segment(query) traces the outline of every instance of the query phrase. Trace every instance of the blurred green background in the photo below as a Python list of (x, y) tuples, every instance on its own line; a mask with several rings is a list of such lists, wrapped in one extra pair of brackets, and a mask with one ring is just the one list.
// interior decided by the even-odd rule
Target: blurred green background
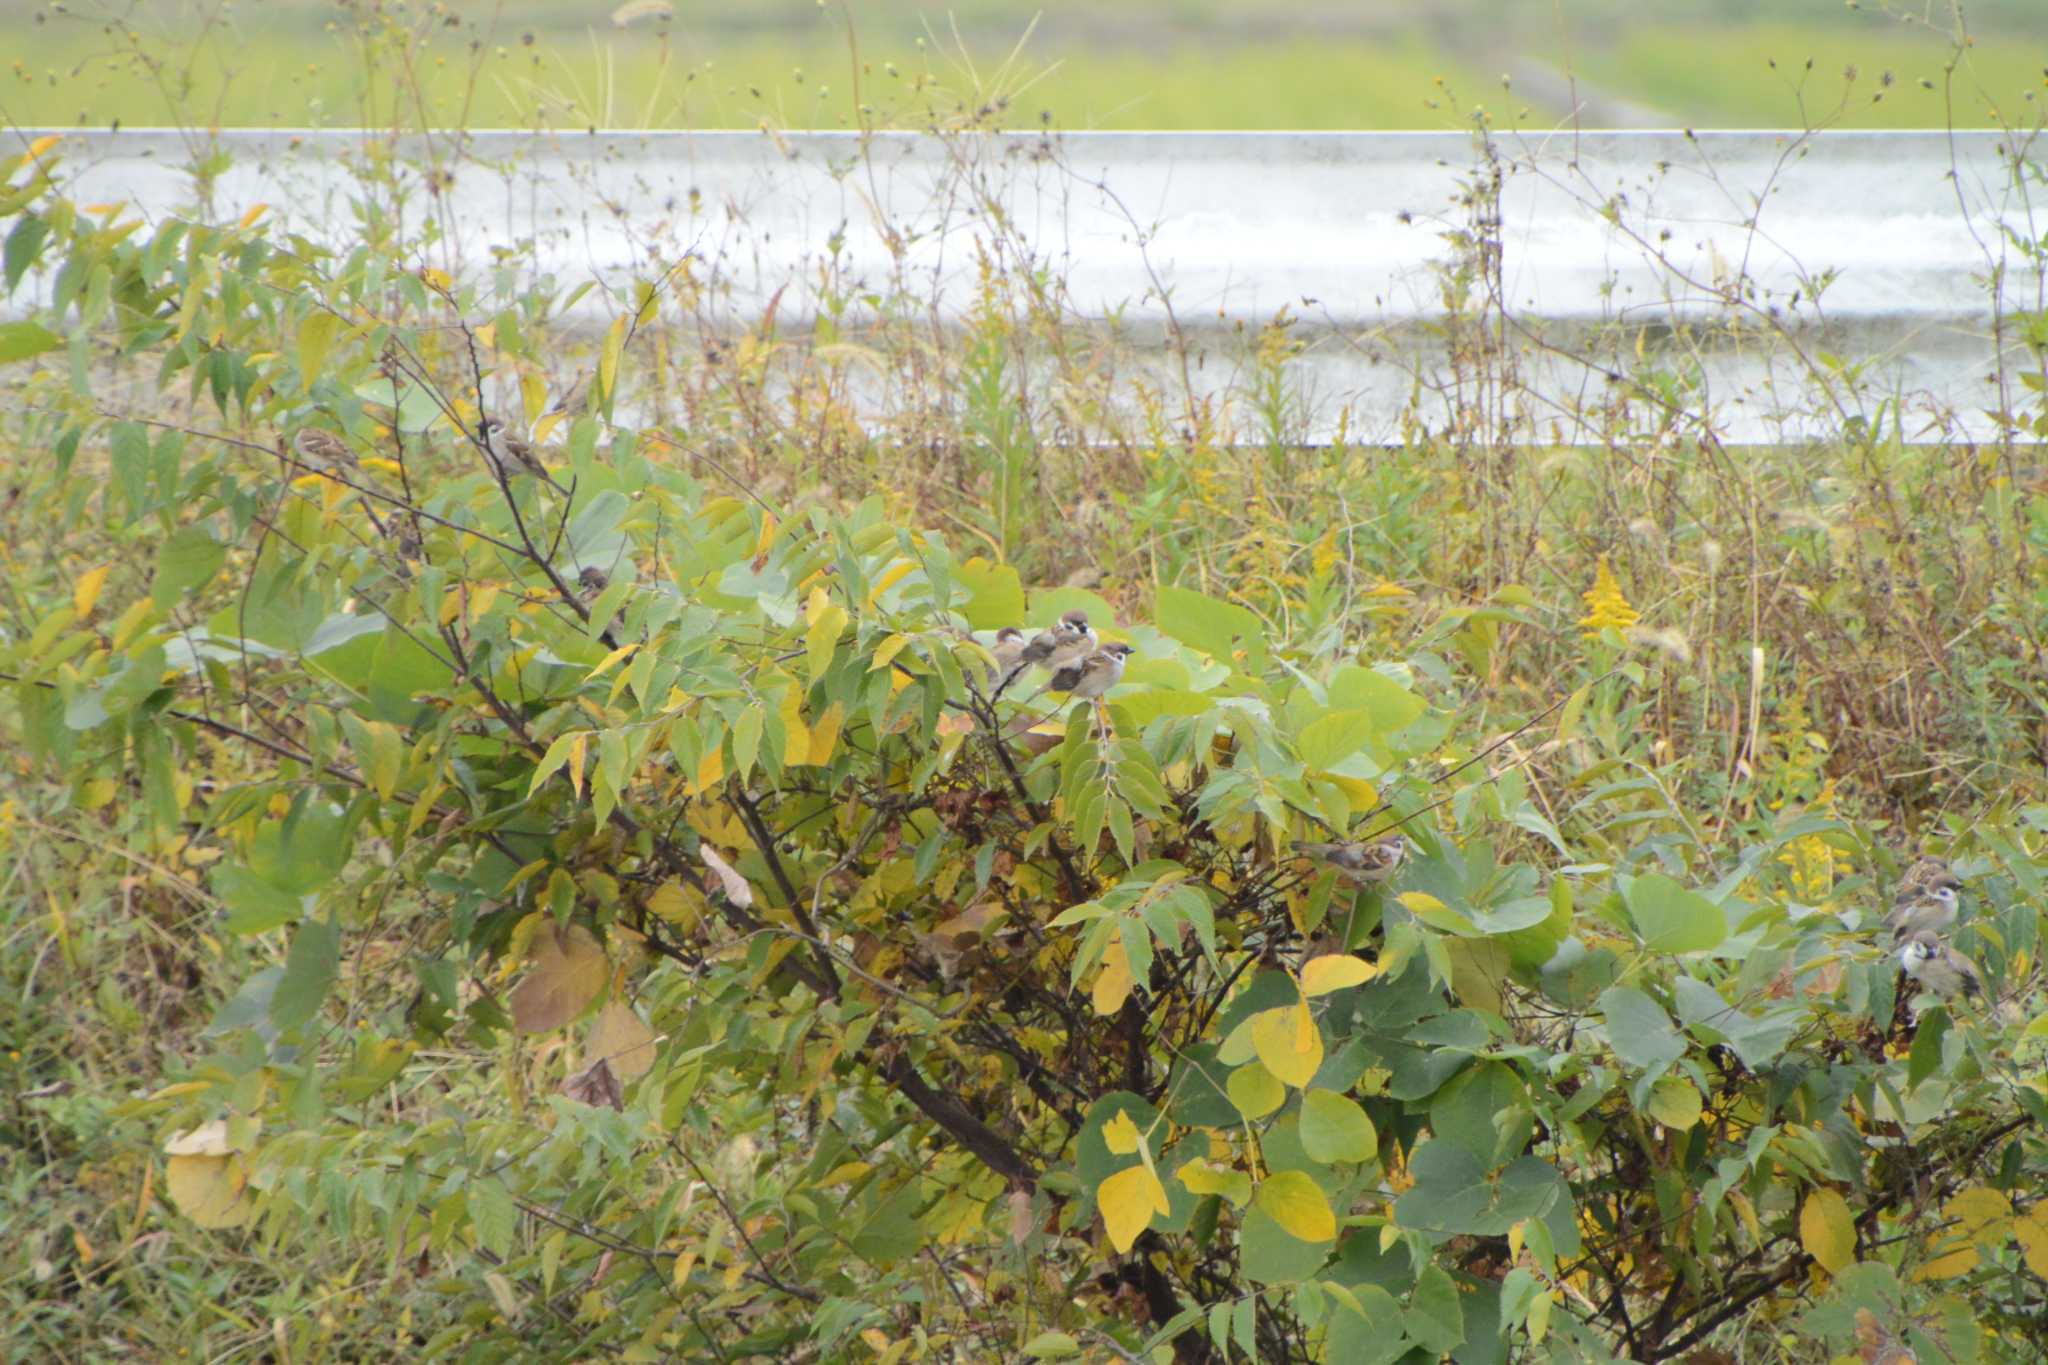
[(973, 121), (1068, 128), (1443, 128), (1483, 110), (1498, 126), (1559, 127), (1577, 113), (1582, 126), (1797, 127), (2038, 126), (2048, 96), (2048, 0), (1982, 0), (1968, 9), (1969, 31), (1937, 0), (1220, 0), (1048, 0), (1037, 6), (989, 0), (778, 0), (581, 3), (557, 0), (443, 3), (181, 0), (0, 0), (0, 118), (21, 125), (344, 125), (427, 119), (470, 126), (839, 127)]

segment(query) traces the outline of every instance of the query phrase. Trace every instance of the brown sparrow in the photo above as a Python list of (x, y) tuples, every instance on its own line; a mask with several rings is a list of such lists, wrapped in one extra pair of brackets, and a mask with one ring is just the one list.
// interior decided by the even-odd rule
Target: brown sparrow
[(1930, 856), (1923, 856), (1916, 859), (1907, 867), (1893, 893), (1894, 901), (1903, 900), (1913, 893), (1927, 889), (1945, 879), (1954, 880), (1953, 870), (1945, 860)]
[(1371, 842), (1347, 841), (1317, 843), (1297, 841), (1293, 846), (1295, 852), (1328, 865), (1344, 878), (1360, 885), (1383, 883), (1394, 875), (1408, 852), (1409, 842), (1399, 835)]
[(548, 472), (537, 451), (529, 442), (510, 433), (499, 419), (487, 417), (480, 421), (478, 429), (495, 470), (503, 482), (524, 475), (537, 476), (557, 488), (562, 488)]
[(293, 437), (293, 449), (301, 460), (314, 467), (355, 468), (358, 462), (356, 455), (343, 439), (331, 432), (319, 428), (307, 427), (299, 430)]
[(1024, 667), (1042, 665), (1055, 670), (1092, 652), (1096, 645), (1096, 635), (1084, 612), (1073, 611), (1063, 615), (1055, 626), (1041, 632), (1026, 644), (1019, 657), (1018, 663)]
[(610, 582), (609, 575), (602, 569), (594, 565), (583, 567), (577, 578), (578, 589), (576, 596), (579, 603), (587, 608), (606, 590)]
[(1966, 999), (1982, 993), (1981, 977), (1974, 965), (1960, 953), (1943, 943), (1935, 933), (1923, 931), (1908, 936), (1899, 952), (1900, 965), (1905, 974), (1934, 995), (1946, 999), (1961, 993)]
[(1059, 669), (1032, 697), (1051, 691), (1065, 693), (1072, 699), (1098, 700), (1121, 680), (1128, 656), (1135, 652), (1132, 646), (1121, 643), (1113, 643)]
[(1895, 942), (1920, 933), (1940, 934), (1952, 926), (1958, 917), (1958, 895), (1962, 883), (1951, 874), (1943, 872), (1928, 885), (1901, 896), (1885, 920), (1885, 927), (1891, 931)]
[(1007, 682), (1021, 666), (1021, 661), (1028, 643), (1022, 631), (1011, 625), (998, 631), (992, 651), (994, 665), (988, 676), (987, 685), (993, 686), (999, 681)]

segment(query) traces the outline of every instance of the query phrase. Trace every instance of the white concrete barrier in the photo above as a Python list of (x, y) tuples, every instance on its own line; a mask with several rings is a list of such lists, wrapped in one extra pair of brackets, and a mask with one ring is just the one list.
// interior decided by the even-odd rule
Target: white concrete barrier
[[(1180, 380), (1174, 340), (1192, 349), (1191, 384), (1228, 398), (1244, 349), (1236, 323), (1261, 324), (1285, 307), (1299, 319), (1302, 438), (1390, 433), (1405, 408), (1432, 426), (1471, 408), (1465, 375), (1443, 343), (1447, 274), (1460, 260), (1481, 265), (1465, 307), (1505, 345), (1514, 402), (1487, 402), (1497, 419), (1543, 438), (1589, 440), (1622, 403), (1644, 433), (1705, 424), (1726, 440), (1783, 440), (1838, 430), (1846, 419), (1901, 421), (1910, 439), (1993, 431), (1984, 412), (2028, 403), (2016, 373), (2040, 366), (2007, 324), (2013, 311), (2044, 308), (2042, 271), (2015, 251), (2008, 231), (2039, 242), (2047, 152), (1994, 133), (1563, 133), (1498, 137), (1487, 149), (1461, 133), (1100, 133), (1045, 135), (477, 132), (399, 144), (411, 228), (439, 228), (422, 262), (475, 268), (493, 262), (618, 285), (696, 253), (713, 324), (747, 326), (774, 301), (778, 323), (795, 326), (849, 297), (854, 320), (884, 312), (951, 322), (974, 305), (977, 245), (1064, 283), (1059, 300), (1078, 322), (1112, 320), (1153, 374)], [(151, 217), (193, 209), (197, 154), (226, 153), (203, 213), (227, 221), (259, 200), (310, 237), (337, 245), (356, 239), (357, 166), (374, 145), (360, 132), (231, 131), (198, 140), (167, 130), (68, 134), (63, 149), (75, 199), (130, 201)], [(2031, 207), (2019, 165), (2036, 166)], [(594, 291), (586, 309), (616, 307)], [(1852, 386), (1838, 368), (1863, 365)]]

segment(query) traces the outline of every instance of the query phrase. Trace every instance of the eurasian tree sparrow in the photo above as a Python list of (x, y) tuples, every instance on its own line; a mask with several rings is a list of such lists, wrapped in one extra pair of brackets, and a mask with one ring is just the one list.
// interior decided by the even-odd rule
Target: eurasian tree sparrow
[(1951, 874), (1943, 872), (1931, 884), (1899, 898), (1885, 920), (1885, 927), (1891, 931), (1895, 942), (1922, 933), (1941, 934), (1954, 924), (1958, 916), (1958, 895), (1962, 883)]
[(1960, 993), (1967, 999), (1982, 994), (1981, 977), (1974, 965), (1965, 957), (1941, 941), (1935, 933), (1922, 931), (1908, 936), (1899, 952), (1900, 965), (1905, 974), (1928, 991), (1946, 1000)]
[(487, 417), (480, 421), (478, 430), (493, 464), (502, 479), (508, 481), (522, 475), (535, 475), (563, 492), (562, 487), (548, 472), (538, 453), (529, 442), (510, 433), (499, 419)]
[(299, 430), (293, 437), (293, 449), (302, 460), (315, 467), (354, 468), (358, 463), (356, 455), (343, 439), (331, 432), (319, 428), (307, 427)]
[(1112, 642), (1084, 658), (1068, 664), (1055, 672), (1033, 697), (1048, 691), (1067, 693), (1071, 699), (1098, 700), (1121, 680), (1128, 656), (1135, 652), (1131, 645)]
[(1406, 856), (1409, 846), (1405, 837), (1399, 835), (1374, 841), (1297, 842), (1293, 845), (1295, 852), (1330, 866), (1344, 878), (1360, 885), (1383, 883), (1393, 876)]
[(1954, 880), (1954, 874), (1950, 866), (1945, 860), (1930, 856), (1923, 856), (1916, 859), (1906, 868), (1893, 892), (1894, 901), (1902, 900), (1913, 894), (1930, 888), (1942, 880)]
[(1020, 666), (1022, 657), (1027, 645), (1027, 639), (1020, 629), (1012, 626), (999, 629), (991, 652), (994, 658), (994, 665), (988, 676), (987, 685), (992, 687), (999, 682), (1007, 682)]
[(1096, 634), (1083, 611), (1066, 612), (1055, 626), (1040, 632), (1022, 647), (1013, 665), (1004, 673), (997, 689), (998, 694), (1030, 667), (1043, 666), (1054, 672), (1088, 656), (1096, 648)]

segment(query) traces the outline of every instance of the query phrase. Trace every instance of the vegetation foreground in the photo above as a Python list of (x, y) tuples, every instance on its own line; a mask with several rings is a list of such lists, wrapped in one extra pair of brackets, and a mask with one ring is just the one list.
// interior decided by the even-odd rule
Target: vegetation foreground
[[(1101, 402), (1115, 364), (992, 250), (969, 325), (937, 335), (911, 306), (705, 341), (691, 262), (649, 279), (586, 341), (555, 282), (432, 269), (366, 177), (356, 250), (327, 253), (250, 212), (152, 223), (66, 200), (56, 141), (1, 162), (5, 286), (34, 313), (0, 325), (5, 380), (0, 845), (4, 1353), (11, 1358), (1292, 1361), (2037, 1361), (2048, 1332), (2048, 1119), (2039, 946), (2048, 821), (2048, 502), (2031, 407), (1987, 445), (1907, 445), (1875, 404), (1824, 448), (1729, 449), (1696, 419), (1643, 438), (1640, 412), (1617, 412), (1611, 445), (1552, 451), (1491, 441), (1478, 421), (1372, 448), (1285, 440), (1294, 344), (1284, 320), (1247, 335), (1245, 403), (1226, 409), (1136, 383), (1130, 405)], [(997, 656), (1073, 611), (1131, 654), (1114, 688), (1067, 704)], [(1981, 977), (1975, 996), (1902, 959), (1888, 918), (1926, 855), (1960, 879), (1961, 921), (1939, 939)], [(1386, 875), (1355, 875), (1294, 845), (1399, 834)], [(879, 423), (850, 410), (854, 371), (883, 370), (913, 399)], [(2016, 322), (2038, 376), (2048, 323)], [(1503, 363), (1479, 328), (1461, 363)], [(1650, 355), (1637, 391), (1672, 391)]]

